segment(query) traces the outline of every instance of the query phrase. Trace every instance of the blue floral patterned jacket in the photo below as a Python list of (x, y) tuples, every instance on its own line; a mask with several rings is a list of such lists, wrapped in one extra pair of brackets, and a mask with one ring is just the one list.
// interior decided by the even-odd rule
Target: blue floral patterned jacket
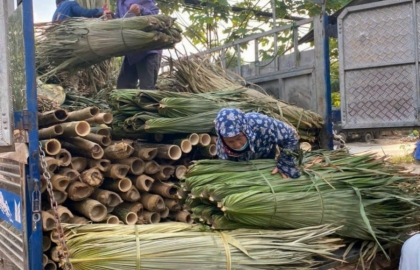
[[(249, 113), (245, 113), (238, 109), (226, 108), (220, 111), (216, 117), (215, 122), (216, 131), (218, 135), (217, 144), (217, 154), (220, 159), (224, 159), (244, 161), (248, 160), (270, 158), (276, 145), (280, 146), (280, 155), (277, 164), (277, 168), (286, 175), (292, 178), (296, 178), (300, 176), (299, 169), (295, 163), (294, 158), (286, 149), (293, 151), (298, 149), (298, 134), (294, 128), (287, 124), (262, 114), (253, 112)], [(232, 137), (238, 135), (241, 131), (245, 134), (249, 142), (249, 146), (248, 150), (240, 153), (231, 150), (223, 141), (221, 137)]]

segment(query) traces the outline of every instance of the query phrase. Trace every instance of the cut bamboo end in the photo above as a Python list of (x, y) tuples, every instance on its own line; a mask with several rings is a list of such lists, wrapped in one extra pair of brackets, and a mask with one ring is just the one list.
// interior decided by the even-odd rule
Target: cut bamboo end
[(61, 149), (55, 157), (59, 162), (59, 166), (66, 167), (70, 165), (72, 156), (71, 156), (70, 152), (65, 149)]
[(161, 196), (153, 194), (145, 193), (141, 193), (141, 197), (139, 202), (143, 205), (143, 207), (149, 211), (154, 212), (158, 212), (162, 210), (166, 207), (164, 202)]
[(75, 210), (82, 214), (94, 222), (99, 222), (103, 221), (106, 217), (107, 213), (107, 209), (104, 205), (97, 201), (92, 199), (85, 199), (85, 200), (78, 202), (74, 202), (73, 206)]
[(43, 231), (51, 231), (55, 228), (56, 224), (56, 222), (55, 217), (48, 212), (44, 211), (42, 211), (42, 225)]
[(67, 121), (79, 121), (91, 118), (99, 114), (100, 111), (98, 107), (92, 106), (93, 107), (89, 107), (79, 110), (68, 113), (68, 117)]
[(110, 179), (105, 179), (103, 184), (102, 187), (103, 188), (109, 190), (111, 190), (117, 192), (128, 192), (132, 187), (132, 183), (130, 179), (128, 178), (123, 178), (121, 179), (116, 180)]
[(62, 126), (58, 125), (56, 125), (49, 127), (40, 129), (38, 132), (39, 140), (51, 139), (52, 138), (62, 135), (64, 130), (63, 130)]
[(58, 251), (58, 247), (57, 246), (53, 247), (50, 251), (50, 258), (55, 262), (60, 262), (59, 252)]
[(114, 207), (122, 203), (123, 203), (123, 201), (119, 195), (117, 193), (110, 191), (98, 188), (92, 193), (90, 197), (98, 201), (103, 204), (107, 207)]
[(68, 138), (63, 138), (63, 140), (67, 141), (63, 143), (63, 147), (66, 148), (71, 151), (74, 150), (78, 153), (82, 154), (84, 156), (89, 156), (95, 159), (100, 159), (104, 156), (104, 151), (100, 145), (80, 137)]
[(63, 204), (66, 200), (68, 196), (68, 193), (66, 192), (55, 190), (53, 190), (53, 194), (58, 204)]
[(133, 178), (131, 178), (133, 184), (139, 191), (143, 191), (148, 192), (153, 184), (155, 180), (151, 177), (146, 175), (140, 175), (140, 176)]
[(104, 151), (104, 154), (105, 158), (112, 160), (119, 159), (124, 159), (129, 157), (134, 151), (134, 149), (129, 143), (125, 142), (117, 142), (119, 143), (112, 144), (106, 147)]
[(50, 111), (43, 113), (38, 114), (38, 122), (39, 126), (46, 126), (57, 123), (66, 121), (68, 118), (68, 116), (67, 111), (66, 111), (62, 109), (58, 109), (56, 110)]
[(163, 181), (167, 180), (173, 175), (175, 171), (175, 167), (170, 165), (162, 165), (160, 170), (158, 173), (154, 174), (153, 173), (153, 178), (158, 180)]
[(211, 141), (211, 136), (209, 134), (203, 133), (204, 134), (199, 134), (199, 145), (203, 146), (207, 146), (210, 145)]
[(199, 135), (195, 133), (193, 133), (188, 136), (188, 140), (191, 142), (192, 146), (194, 146), (198, 145), (198, 144), (200, 141)]
[(60, 124), (63, 129), (62, 137), (77, 137), (75, 136), (83, 137), (89, 134), (90, 132), (90, 126), (88, 122), (84, 121), (80, 121), (76, 122), (72, 122)]
[(71, 160), (70, 167), (80, 173), (81, 172), (86, 169), (87, 165), (87, 159), (83, 157), (72, 157)]
[(69, 219), (68, 223), (73, 224), (89, 224), (92, 222), (90, 221), (84, 217), (77, 216), (73, 215), (73, 217)]
[(117, 216), (108, 214), (109, 215), (107, 215), (105, 220), (107, 224), (119, 224), (120, 221), (118, 217)]
[(113, 212), (118, 218), (126, 224), (130, 224), (131, 225), (137, 223), (138, 217), (136, 213), (131, 211), (129, 211), (129, 209), (118, 207), (116, 207)]
[(54, 189), (60, 191), (64, 192), (67, 188), (70, 183), (70, 178), (67, 177), (59, 174), (54, 174), (51, 178), (51, 183)]
[(128, 173), (130, 168), (128, 165), (120, 164), (111, 164), (108, 171), (104, 172), (104, 176), (109, 177), (115, 179), (120, 179), (125, 178)]
[(87, 160), (88, 164), (88, 167), (93, 168), (95, 168), (102, 172), (105, 172), (109, 170), (110, 169), (111, 161), (106, 159), (89, 159)]
[(209, 154), (214, 157), (215, 156), (217, 155), (217, 148), (215, 144), (211, 144), (209, 147)]
[(166, 207), (167, 208), (171, 211), (177, 211), (181, 210), (181, 206), (178, 202), (177, 200), (166, 198), (164, 198), (164, 202)]
[(116, 207), (107, 207), (107, 213), (109, 214), (113, 212), (115, 208)]
[(125, 213), (132, 212), (136, 213), (140, 217), (143, 211), (143, 206), (141, 203), (137, 202), (123, 202), (123, 203), (117, 206), (116, 206), (114, 210), (117, 212), (121, 212)]
[(90, 123), (103, 124), (107, 124), (107, 125), (112, 123), (113, 119), (113, 115), (109, 113), (99, 113), (93, 117), (86, 119), (86, 121)]
[(84, 171), (80, 174), (80, 178), (81, 182), (83, 182), (93, 187), (97, 187), (101, 185), (103, 182), (104, 178), (100, 171), (99, 170), (95, 168), (92, 168)]
[[(47, 170), (51, 173), (55, 171), (58, 167), (59, 161), (52, 157), (45, 157), (45, 159), (47, 166)], [(41, 166), (42, 172), (44, 172), (44, 170)]]
[(94, 189), (93, 187), (85, 183), (79, 181), (75, 181), (75, 182), (69, 184), (67, 191), (69, 199), (73, 201), (81, 201), (87, 198), (93, 193)]
[(144, 223), (149, 224), (155, 224), (160, 222), (161, 218), (160, 214), (157, 212), (144, 211), (142, 216)]
[(48, 260), (48, 261), (44, 267), (44, 270), (56, 270), (57, 268), (57, 267), (56, 263), (51, 260)]
[(63, 168), (59, 170), (58, 173), (59, 174), (69, 178), (71, 183), (77, 180), (80, 174), (77, 170), (70, 168)]
[(60, 222), (65, 223), (67, 223), (73, 216), (72, 212), (66, 207), (62, 206), (58, 206), (57, 211), (60, 221)]
[(179, 180), (183, 179), (187, 171), (187, 167), (183, 165), (179, 165), (175, 167), (175, 177)]
[(172, 215), (175, 220), (177, 221), (186, 223), (191, 224), (193, 223), (193, 220), (190, 213), (186, 211), (177, 211), (179, 212), (174, 212)]
[(151, 175), (156, 173), (160, 171), (160, 165), (156, 162), (152, 160), (151, 161), (147, 161), (145, 164), (145, 173)]
[(60, 152), (61, 148), (61, 144), (58, 140), (54, 139), (48, 139), (50, 140), (45, 140), (41, 141), (42, 147), (47, 155), (54, 156), (58, 154)]
[(49, 236), (43, 235), (42, 243), (43, 245), (43, 252), (45, 252), (49, 250), (51, 246), (51, 238), (50, 240)]
[(169, 198), (176, 199), (177, 197), (178, 189), (172, 184), (159, 182), (155, 181), (150, 190), (152, 192), (161, 196), (165, 198)]
[(190, 141), (188, 140), (182, 140), (179, 145), (179, 146), (181, 149), (182, 153), (188, 154), (192, 149), (192, 145)]
[(169, 208), (165, 207), (165, 209), (159, 212), (160, 216), (160, 218), (166, 218), (168, 217), (170, 212)]
[[(176, 145), (171, 145), (168, 150), (166, 154), (164, 152), (160, 157), (163, 158), (168, 158), (172, 160), (178, 160), (180, 159), (182, 155), (182, 151), (180, 147)], [(158, 151), (158, 156), (159, 156), (159, 152)]]
[(59, 237), (57, 229), (53, 229), (53, 230), (49, 232), (50, 236), (50, 241), (51, 239), (52, 243), (54, 243), (58, 245), (59, 243)]
[(139, 158), (133, 157), (130, 158), (118, 160), (115, 162), (129, 166), (129, 173), (133, 174), (134, 175), (142, 175), (145, 170), (145, 164), (143, 160)]
[(43, 254), (43, 255), (42, 263), (44, 268), (45, 270), (45, 266), (47, 265), (49, 259), (47, 255), (45, 254)]
[(91, 133), (87, 135), (84, 138), (90, 141), (97, 143), (102, 146), (106, 147), (110, 145), (112, 141), (111, 140), (109, 136), (105, 136)]

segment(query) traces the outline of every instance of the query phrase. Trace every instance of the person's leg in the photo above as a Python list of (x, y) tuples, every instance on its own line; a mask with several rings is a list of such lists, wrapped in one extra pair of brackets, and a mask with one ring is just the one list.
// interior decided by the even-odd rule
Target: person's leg
[(138, 77), (140, 81), (140, 89), (144, 89), (148, 90), (155, 89), (155, 87), (159, 70), (160, 66), (160, 58), (161, 58), (159, 54), (148, 54), (142, 61), (137, 64), (136, 65)]
[(137, 86), (138, 79), (136, 65), (130, 65), (128, 60), (126, 56), (124, 58), (120, 72), (117, 81), (117, 89), (135, 89)]

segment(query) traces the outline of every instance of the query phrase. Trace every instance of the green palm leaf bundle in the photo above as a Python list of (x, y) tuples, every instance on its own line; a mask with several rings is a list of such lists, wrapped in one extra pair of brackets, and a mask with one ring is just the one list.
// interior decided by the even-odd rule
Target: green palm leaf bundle
[[(301, 167), (301, 177), (297, 179), (283, 179), (278, 175), (271, 175), (271, 171), (275, 166), (275, 160), (257, 160), (246, 162), (238, 162), (219, 160), (204, 160), (196, 162), (190, 169), (183, 186), (192, 193), (187, 201), (195, 217), (200, 219), (218, 229), (228, 229), (245, 227), (293, 229), (323, 224), (338, 224), (344, 226), (336, 232), (341, 236), (365, 240), (396, 241), (418, 225), (416, 217), (420, 214), (420, 186), (416, 177), (402, 173), (400, 167), (389, 165), (369, 154), (354, 156), (344, 151), (332, 151), (318, 150), (305, 154)], [(196, 209), (205, 205), (205, 211)]]
[(96, 224), (86, 225), (65, 225), (67, 244), (70, 254), (70, 262), (75, 270), (130, 269), (238, 269), (250, 270), (271, 269), (305, 270), (320, 263), (319, 258), (332, 258), (332, 252), (341, 247), (341, 239), (328, 237), (336, 231), (336, 229), (326, 225), (288, 231), (255, 230), (247, 229), (220, 232), (212, 231), (200, 225), (191, 225), (179, 223), (165, 223), (152, 225), (136, 225), (132, 226)]
[(49, 71), (42, 76), (45, 76), (56, 73), (60, 71), (67, 71), (76, 70), (96, 64), (112, 57), (121, 56), (131, 52), (142, 51), (157, 49), (171, 48), (177, 43), (181, 41), (181, 31), (174, 23), (174, 19), (165, 15), (152, 15), (150, 16), (140, 16), (128, 18), (108, 20), (96, 19), (73, 18), (57, 23), (52, 23), (39, 26), (36, 30), (37, 34), (36, 43), (36, 56), (37, 68), (42, 71)]

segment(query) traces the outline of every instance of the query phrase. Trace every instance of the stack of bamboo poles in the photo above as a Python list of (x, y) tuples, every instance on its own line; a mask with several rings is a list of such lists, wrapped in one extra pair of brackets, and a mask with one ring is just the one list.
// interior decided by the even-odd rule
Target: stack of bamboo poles
[[(178, 188), (179, 180), (183, 178), (192, 154), (198, 157), (211, 157), (215, 155), (215, 145), (211, 143), (213, 139), (207, 134), (195, 134), (171, 140), (157, 136), (153, 143), (128, 140), (112, 141), (109, 125), (114, 117), (109, 113), (101, 113), (97, 107), (90, 107), (72, 112), (60, 109), (38, 114), (40, 142), (46, 154), (47, 169), (51, 176), (54, 197), (58, 204), (58, 215), (62, 223), (80, 224), (95, 223), (120, 224), (147, 224), (170, 220), (188, 223), (192, 223), (191, 214), (183, 209), (183, 201), (188, 196)], [(58, 240), (54, 217), (48, 201), (50, 199), (46, 187), (46, 178), (40, 177), (43, 183), (42, 190), (45, 209), (42, 213), (42, 221), (44, 233), (44, 242), (45, 262), (51, 266), (59, 260), (57, 249)], [(157, 144), (156, 139), (162, 142)]]

